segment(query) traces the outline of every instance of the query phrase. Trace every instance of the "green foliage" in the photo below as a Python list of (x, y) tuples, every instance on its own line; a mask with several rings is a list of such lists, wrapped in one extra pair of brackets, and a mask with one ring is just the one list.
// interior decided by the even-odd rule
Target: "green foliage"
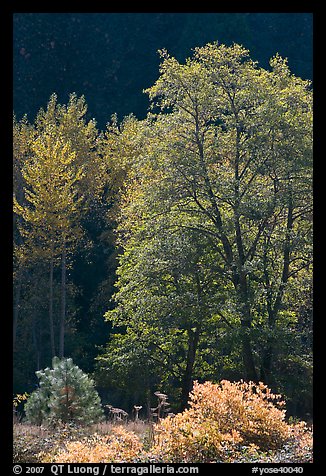
[[(312, 158), (312, 93), (310, 83), (292, 75), (285, 60), (276, 54), (270, 61), (271, 70), (260, 68), (250, 57), (248, 50), (239, 45), (228, 46), (213, 43), (194, 50), (194, 54), (183, 65), (165, 51), (161, 51), (160, 77), (148, 91), (152, 112), (136, 126), (134, 120), (108, 131), (104, 148), (114, 143), (123, 154), (112, 154), (112, 163), (123, 168), (124, 180), (117, 197), (118, 244), (122, 247), (117, 274), (116, 307), (105, 314), (121, 334), (125, 328), (124, 344), (138, 341), (143, 363), (153, 360), (164, 384), (179, 388), (177, 398), (186, 402), (186, 394), (193, 378), (206, 378), (209, 373), (215, 381), (224, 376), (275, 383), (278, 370), (278, 358), (287, 356), (286, 333), (296, 332), (300, 314), (294, 295), (305, 295), (311, 286), (312, 268), (312, 220), (311, 216)], [(112, 363), (116, 356), (113, 338), (104, 357)], [(301, 354), (301, 343), (297, 340), (295, 354)]]
[(26, 416), (28, 421), (37, 425), (46, 424), (54, 426), (60, 421), (64, 423), (70, 422), (74, 422), (78, 424), (87, 425), (100, 421), (103, 415), (102, 409), (100, 405), (100, 399), (94, 387), (94, 383), (78, 366), (74, 365), (72, 359), (58, 359), (56, 356), (53, 360), (53, 369), (47, 368), (44, 370), (36, 372), (39, 382), (39, 388), (32, 393), (25, 406)]

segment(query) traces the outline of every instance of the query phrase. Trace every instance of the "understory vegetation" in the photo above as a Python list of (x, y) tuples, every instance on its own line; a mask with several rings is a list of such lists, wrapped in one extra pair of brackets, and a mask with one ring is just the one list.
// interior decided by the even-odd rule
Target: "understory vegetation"
[(56, 425), (38, 426), (25, 423), (15, 423), (14, 428), (14, 462), (70, 463), (133, 462), (131, 463), (150, 462), (178, 463), (183, 462), (294, 462), (299, 463), (312, 462), (312, 428), (303, 422), (285, 421), (284, 403), (279, 395), (274, 394), (262, 383), (256, 385), (252, 383), (223, 381), (219, 384), (195, 382), (193, 390), (190, 395), (189, 408), (177, 414), (168, 416), (155, 422), (141, 420), (100, 422), (94, 425), (82, 426), (73, 421), (64, 423), (58, 420)]

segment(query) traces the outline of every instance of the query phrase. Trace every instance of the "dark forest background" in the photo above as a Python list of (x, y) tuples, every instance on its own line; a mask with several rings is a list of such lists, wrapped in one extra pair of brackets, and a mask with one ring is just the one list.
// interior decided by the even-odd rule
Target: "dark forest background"
[(44, 107), (52, 93), (56, 92), (59, 101), (65, 103), (70, 92), (85, 96), (89, 109), (89, 116), (95, 118), (100, 128), (104, 128), (112, 113), (117, 113), (119, 119), (132, 112), (140, 119), (146, 115), (148, 100), (142, 92), (157, 79), (159, 62), (158, 49), (166, 48), (178, 61), (182, 61), (191, 54), (191, 49), (216, 40), (226, 44), (239, 43), (250, 50), (252, 59), (257, 60), (262, 67), (268, 67), (268, 60), (277, 52), (288, 59), (291, 71), (304, 79), (312, 79), (312, 13), (306, 13), (22, 13), (16, 13), (14, 19), (14, 110), (19, 119), (25, 112), (32, 121), (40, 107)]

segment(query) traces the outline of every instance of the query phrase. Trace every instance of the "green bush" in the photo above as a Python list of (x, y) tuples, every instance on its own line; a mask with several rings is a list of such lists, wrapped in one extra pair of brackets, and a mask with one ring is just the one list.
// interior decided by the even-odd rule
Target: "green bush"
[(59, 421), (65, 423), (73, 422), (79, 424), (88, 425), (99, 422), (103, 416), (103, 412), (98, 394), (94, 387), (94, 383), (78, 366), (74, 365), (72, 359), (60, 359), (55, 357), (52, 364), (53, 368), (48, 368), (35, 373), (39, 379), (39, 388), (33, 392), (25, 405), (25, 409), (27, 420), (31, 423), (38, 425), (45, 424), (55, 426)]

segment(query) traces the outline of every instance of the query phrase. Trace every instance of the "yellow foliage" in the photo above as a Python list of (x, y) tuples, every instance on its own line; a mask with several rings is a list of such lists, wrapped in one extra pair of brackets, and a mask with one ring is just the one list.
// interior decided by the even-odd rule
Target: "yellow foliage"
[(16, 407), (21, 403), (21, 402), (26, 401), (29, 396), (30, 395), (26, 392), (22, 394), (16, 394), (16, 395), (13, 399), (13, 406)]
[(269, 450), (280, 448), (290, 436), (290, 429), (284, 420), (286, 411), (276, 407), (276, 402), (282, 406), (280, 396), (272, 394), (270, 390), (262, 383), (257, 384), (242, 382), (233, 383), (223, 380), (219, 385), (208, 382), (201, 384), (195, 382), (193, 391), (190, 396), (190, 408), (172, 418), (168, 418), (158, 424), (156, 428), (157, 437), (154, 453), (164, 454), (166, 460), (172, 462), (208, 462), (212, 460), (230, 461), (235, 459), (244, 445), (252, 449)]
[(112, 428), (111, 434), (105, 436), (94, 433), (92, 436), (83, 438), (81, 441), (71, 441), (67, 443), (63, 449), (59, 449), (55, 455), (43, 455), (42, 462), (65, 463), (95, 463), (120, 462), (130, 462), (137, 457), (142, 449), (142, 445), (140, 439), (132, 432), (128, 431), (121, 426), (117, 426)]

